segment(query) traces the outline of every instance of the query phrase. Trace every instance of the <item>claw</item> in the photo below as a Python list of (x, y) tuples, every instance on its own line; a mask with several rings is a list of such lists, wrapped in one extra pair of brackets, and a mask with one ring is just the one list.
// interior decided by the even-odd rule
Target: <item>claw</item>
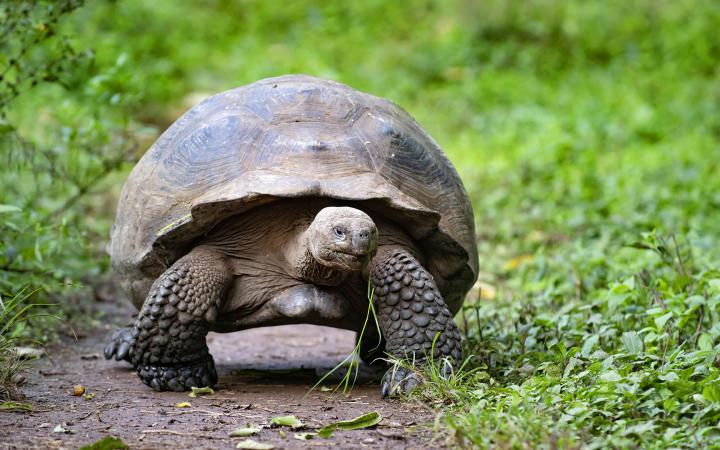
[(118, 361), (126, 359), (128, 355), (130, 347), (130, 344), (127, 342), (122, 342), (118, 348), (116, 353), (115, 358)]
[(131, 357), (130, 354), (134, 340), (133, 333), (133, 327), (129, 327), (121, 328), (113, 332), (109, 342), (104, 349), (104, 356), (107, 360), (113, 358), (118, 361), (124, 360), (130, 362)]
[(417, 372), (402, 367), (394, 366), (387, 371), (383, 377), (381, 385), (381, 397), (385, 398), (407, 393), (419, 386), (423, 381), (419, 374)]
[(115, 353), (115, 346), (114, 342), (110, 342), (104, 349), (104, 356), (107, 360), (112, 358), (114, 353)]

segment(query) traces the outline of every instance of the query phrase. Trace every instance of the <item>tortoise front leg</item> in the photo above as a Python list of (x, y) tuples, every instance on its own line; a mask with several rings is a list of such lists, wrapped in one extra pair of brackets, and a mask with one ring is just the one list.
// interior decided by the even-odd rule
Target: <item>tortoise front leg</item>
[[(147, 385), (158, 391), (170, 390), (177, 391), (189, 390), (193, 386), (212, 386), (218, 381), (213, 360), (208, 350), (205, 339), (209, 329), (209, 324), (214, 321), (232, 279), (232, 273), (221, 254), (206, 248), (196, 248), (171, 266), (154, 283), (133, 326), (131, 335), (120, 330), (119, 337), (122, 342), (118, 347), (116, 355), (122, 357), (125, 342), (131, 341), (127, 354), (141, 379)], [(112, 349), (106, 353), (106, 357), (112, 356)]]
[[(431, 357), (434, 362), (442, 364), (443, 373), (447, 374), (461, 362), (461, 341), (459, 332), (450, 312), (434, 282), (432, 275), (423, 268), (411, 254), (404, 250), (382, 249), (372, 260), (370, 268), (378, 316), (387, 354), (407, 361), (416, 366), (422, 366)], [(419, 384), (420, 379), (414, 372), (400, 367), (391, 367), (383, 377), (381, 391), (383, 397), (409, 391)]]

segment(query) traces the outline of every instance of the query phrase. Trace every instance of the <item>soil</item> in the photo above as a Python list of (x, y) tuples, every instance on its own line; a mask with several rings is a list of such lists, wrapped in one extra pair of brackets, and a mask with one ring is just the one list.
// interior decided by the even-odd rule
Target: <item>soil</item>
[[(354, 346), (354, 333), (336, 329), (306, 325), (261, 328), (228, 334), (211, 334), (207, 339), (215, 361), (220, 381), (213, 395), (190, 398), (187, 393), (155, 392), (141, 383), (132, 368), (125, 362), (107, 361), (101, 356), (104, 342), (114, 328), (125, 324), (130, 316), (130, 309), (116, 307), (106, 317), (104, 326), (78, 339), (65, 338), (60, 345), (47, 349), (47, 355), (36, 362), (29, 373), (23, 391), (34, 408), (31, 412), (0, 411), (0, 449), (76, 449), (108, 436), (120, 437), (131, 449), (195, 448), (200, 449), (232, 449), (245, 438), (228, 437), (228, 432), (248, 424), (263, 426), (263, 430), (249, 439), (273, 445), (277, 449), (312, 448), (440, 448), (442, 443), (432, 438), (433, 413), (421, 405), (380, 398), (378, 380), (382, 373), (363, 365), (356, 385), (348, 395), (310, 389), (320, 377), (350, 354)], [(372, 411), (378, 411), (383, 419), (376, 427), (350, 431), (336, 431), (330, 439), (319, 438), (303, 441), (294, 438), (295, 433), (308, 432), (333, 421), (350, 419)], [(304, 423), (304, 429), (270, 428), (271, 417), (294, 415)], [(73, 394), (73, 385), (81, 385), (94, 396), (91, 400)], [(335, 388), (340, 378), (334, 375), (324, 386)], [(190, 407), (177, 407), (180, 402), (190, 402)], [(58, 431), (58, 425), (67, 432)]]

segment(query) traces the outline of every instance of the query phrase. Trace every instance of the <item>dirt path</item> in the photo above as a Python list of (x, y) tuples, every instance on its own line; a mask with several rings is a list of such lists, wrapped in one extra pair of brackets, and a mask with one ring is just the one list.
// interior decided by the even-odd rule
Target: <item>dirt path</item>
[[(75, 449), (111, 435), (120, 437), (133, 449), (195, 448), (230, 449), (245, 438), (230, 438), (227, 432), (249, 424), (268, 426), (272, 417), (293, 414), (311, 428), (336, 420), (350, 419), (371, 411), (378, 411), (384, 419), (375, 429), (336, 432), (330, 439), (296, 440), (293, 430), (265, 428), (251, 439), (281, 448), (438, 448), (440, 444), (431, 440), (432, 413), (420, 406), (380, 399), (377, 375), (365, 368), (359, 383), (347, 397), (317, 390), (307, 393), (320, 374), (325, 373), (350, 353), (354, 344), (354, 333), (308, 325), (265, 328), (230, 334), (210, 334), (208, 343), (215, 359), (220, 380), (215, 395), (191, 398), (185, 393), (156, 393), (142, 384), (128, 364), (103, 360), (101, 353), (105, 337), (114, 326), (122, 324), (127, 315), (115, 313), (111, 319), (115, 323), (84, 338), (50, 349), (27, 377), (27, 383), (23, 390), (36, 410), (30, 413), (0, 412), (0, 449), (27, 449), (32, 448)], [(90, 400), (70, 395), (76, 383), (84, 386), (96, 396)], [(70, 433), (53, 432), (58, 424)], [(189, 408), (176, 407), (179, 402), (190, 402)], [(325, 384), (333, 387), (337, 380)]]

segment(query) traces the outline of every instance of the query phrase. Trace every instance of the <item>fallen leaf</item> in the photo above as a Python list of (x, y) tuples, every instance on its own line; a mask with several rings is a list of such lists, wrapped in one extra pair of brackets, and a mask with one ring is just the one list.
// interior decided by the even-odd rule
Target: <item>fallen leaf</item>
[(130, 448), (119, 438), (112, 436), (107, 436), (92, 444), (82, 447), (78, 450), (125, 450)]
[(34, 359), (43, 357), (46, 353), (43, 349), (31, 347), (14, 347), (13, 349), (19, 358), (24, 359)]
[(191, 387), (192, 393), (191, 391), (188, 395), (189, 397), (194, 398), (198, 396), (199, 395), (213, 395), (214, 391), (211, 387), (207, 386), (205, 387)]
[(278, 429), (278, 433), (280, 437), (280, 438), (285, 439), (286, 435), (285, 430), (284, 432), (281, 428), (279, 431)]
[(236, 447), (237, 449), (256, 450), (271, 450), (275, 447), (271, 444), (262, 443), (249, 439), (237, 443)]
[(0, 410), (19, 411), (32, 411), (32, 405), (27, 403), (23, 403), (11, 401), (8, 401), (0, 403)]
[(323, 427), (318, 430), (318, 435), (324, 438), (329, 438), (337, 430), (353, 430), (371, 427), (381, 422), (382, 416), (376, 411), (371, 412), (350, 420), (333, 422)]
[(61, 424), (58, 424), (53, 430), (54, 433), (58, 433), (73, 434), (74, 432), (73, 430), (64, 428)]
[(76, 396), (82, 396), (85, 392), (85, 387), (81, 385), (75, 385), (73, 388), (73, 395)]
[(287, 416), (281, 416), (275, 417), (271, 419), (271, 424), (279, 426), (285, 426), (293, 428), (298, 428), (304, 425), (303, 423), (293, 415)]
[(187, 402), (179, 402), (181, 403), (177, 403), (175, 406), (179, 408), (186, 408), (191, 407), (191, 404)]
[(79, 357), (83, 360), (92, 360), (99, 359), (99, 355), (96, 353), (91, 353), (89, 354), (84, 354)]
[(229, 436), (234, 437), (245, 437), (250, 436), (257, 433), (261, 431), (261, 428), (257, 427), (246, 427), (244, 428), (239, 428), (229, 432)]
[(305, 433), (296, 433), (294, 434), (294, 438), (298, 440), (308, 440), (313, 439), (316, 435), (317, 437), (317, 433), (313, 432), (307, 432)]
[(87, 400), (91, 400), (95, 398), (96, 394), (97, 393), (87, 393), (83, 395), (83, 398)]

